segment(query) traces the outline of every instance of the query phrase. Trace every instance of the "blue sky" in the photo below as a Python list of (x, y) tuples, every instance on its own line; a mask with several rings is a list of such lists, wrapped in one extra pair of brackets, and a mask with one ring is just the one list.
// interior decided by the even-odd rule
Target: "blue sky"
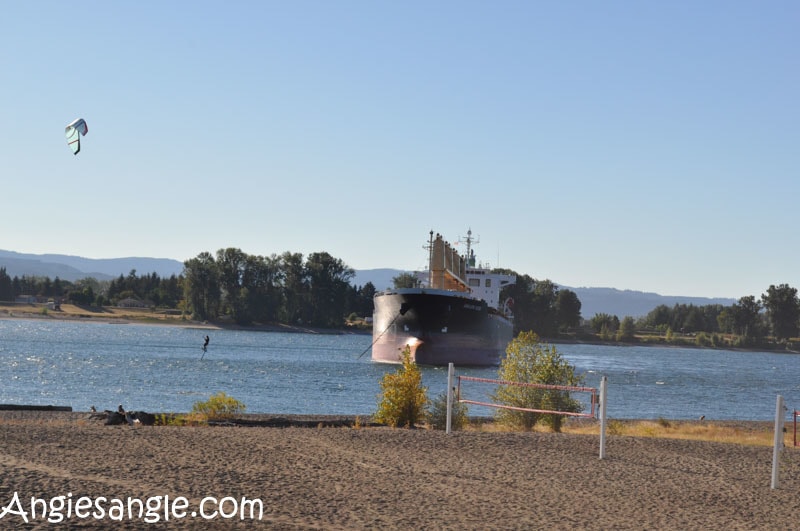
[[(568, 286), (611, 287), (676, 295), (720, 297), (760, 296), (773, 283), (800, 287), (798, 150), (800, 135), (800, 4), (793, 1), (751, 2), (324, 1), (226, 2), (3, 2), (0, 61), (3, 128), (0, 134), (1, 211), (0, 249), (29, 253), (61, 253), (97, 258), (140, 256), (185, 259), (231, 246), (255, 255), (326, 251), (356, 269), (425, 267), (428, 232), (434, 230), (454, 242), (471, 229), (481, 240), (475, 251), (483, 262)], [(77, 157), (68, 150), (63, 127), (80, 116), (90, 127)]]

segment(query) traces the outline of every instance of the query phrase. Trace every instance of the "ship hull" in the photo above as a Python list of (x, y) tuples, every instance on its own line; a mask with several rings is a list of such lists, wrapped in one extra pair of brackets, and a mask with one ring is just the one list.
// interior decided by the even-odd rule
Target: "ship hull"
[(377, 293), (374, 300), (372, 360), (379, 362), (401, 363), (403, 350), (408, 347), (413, 361), (420, 365), (442, 366), (451, 363), (462, 366), (497, 366), (505, 354), (505, 349), (513, 337), (513, 325), (511, 321), (490, 309), (484, 301), (472, 298), (461, 293), (434, 289), (406, 288)]

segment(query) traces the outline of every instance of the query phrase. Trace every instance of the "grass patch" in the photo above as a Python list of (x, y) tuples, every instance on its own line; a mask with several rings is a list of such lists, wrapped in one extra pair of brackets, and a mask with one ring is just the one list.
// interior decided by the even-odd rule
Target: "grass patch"
[(186, 320), (185, 316), (165, 310), (155, 310), (148, 308), (124, 308), (108, 306), (99, 307), (81, 306), (68, 303), (62, 303), (59, 311), (48, 310), (45, 304), (21, 304), (6, 302), (0, 302), (0, 311), (11, 316), (23, 317), (27, 315), (35, 317), (72, 318), (100, 318), (112, 321), (133, 321), (156, 324), (167, 324), (180, 323)]
[[(693, 440), (756, 446), (773, 446), (774, 430), (774, 425), (768, 422), (761, 423), (733, 422), (667, 421), (660, 418), (654, 421), (648, 420), (626, 421), (609, 419), (606, 426), (606, 435)], [(600, 426), (599, 421), (591, 422), (568, 423), (563, 431), (566, 433), (599, 435)], [(793, 433), (788, 429), (784, 434), (784, 446), (793, 448)]]
[(160, 414), (156, 415), (155, 425), (160, 426), (203, 426), (208, 425), (208, 417), (198, 413), (190, 413), (188, 414)]

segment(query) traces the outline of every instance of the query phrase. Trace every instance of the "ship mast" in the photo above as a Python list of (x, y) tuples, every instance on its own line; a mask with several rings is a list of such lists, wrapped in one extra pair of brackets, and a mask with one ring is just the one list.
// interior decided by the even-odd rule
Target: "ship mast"
[(472, 244), (475, 243), (475, 244), (479, 243), (479, 238), (477, 239), (473, 238), (471, 228), (469, 228), (465, 239), (460, 239), (459, 242), (466, 243), (466, 252), (465, 256), (466, 262), (468, 266), (475, 267), (474, 257), (472, 256), (471, 249)]
[(432, 287), (433, 277), (432, 279), (433, 273), (432, 263), (433, 257), (433, 251), (434, 231), (430, 229), (429, 237), (429, 241), (427, 245), (422, 247), (428, 250), (429, 254), (428, 265), (428, 287)]

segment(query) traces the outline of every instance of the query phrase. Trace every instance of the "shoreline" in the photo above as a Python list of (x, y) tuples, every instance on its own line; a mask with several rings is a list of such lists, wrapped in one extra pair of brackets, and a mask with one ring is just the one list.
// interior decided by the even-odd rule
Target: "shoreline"
[[(264, 413), (240, 413), (227, 420), (212, 422), (208, 426), (273, 427), (365, 427), (389, 428), (372, 421), (372, 413), (356, 415), (322, 414)], [(4, 404), (0, 404), (0, 423), (11, 420), (39, 422), (43, 421), (66, 422), (89, 421), (102, 423), (106, 418), (106, 411), (77, 411), (68, 406)], [(638, 418), (626, 419), (610, 418), (608, 420), (627, 426), (643, 423), (656, 423), (681, 426), (714, 427), (739, 430), (762, 431), (773, 432), (774, 420), (714, 419), (688, 419)], [(524, 433), (520, 431), (491, 429), (497, 423), (492, 416), (469, 416), (470, 428), (463, 431), (482, 431), (478, 426), (500, 433)], [(594, 427), (599, 430), (599, 420), (571, 418), (566, 420), (565, 434), (569, 434), (570, 429), (585, 429)], [(156, 416), (172, 416), (188, 414), (190, 412), (146, 412)], [(417, 430), (428, 431), (437, 431), (424, 427), (418, 427)]]
[[(261, 332), (267, 333), (272, 332), (332, 335), (373, 335), (370, 329), (352, 328), (337, 329), (308, 327), (284, 324), (257, 324), (246, 326), (223, 322), (198, 321), (179, 318), (159, 318), (151, 312), (139, 312), (134, 315), (124, 309), (119, 309), (119, 315), (108, 315), (101, 312), (97, 315), (89, 313), (63, 313), (56, 311), (49, 311), (45, 314), (30, 308), (23, 308), (16, 312), (7, 305), (0, 305), (0, 320), (47, 320), (107, 324), (134, 325), (138, 324), (160, 326), (171, 326), (204, 330), (227, 330)], [(563, 338), (542, 338), (542, 342), (554, 345), (567, 344), (604, 346), (624, 348), (637, 346), (651, 348), (675, 349), (676, 348), (757, 353), (762, 352), (791, 355), (800, 354), (800, 350), (781, 348), (751, 348), (728, 346), (709, 346), (686, 343), (670, 343), (650, 341), (628, 343), (612, 341), (590, 340)]]
[(263, 332), (276, 332), (318, 334), (341, 335), (355, 334), (362, 335), (371, 335), (371, 330), (355, 329), (332, 329), (308, 327), (284, 324), (257, 324), (250, 326), (245, 326), (217, 321), (201, 321), (172, 317), (162, 317), (146, 312), (138, 312), (134, 314), (121, 308), (118, 314), (109, 315), (99, 311), (97, 315), (89, 313), (64, 313), (57, 311), (48, 311), (44, 313), (26, 308), (19, 310), (14, 310), (0, 304), (0, 320), (27, 320), (40, 321), (45, 320), (105, 324), (169, 326), (187, 328), (213, 330), (229, 330)]

